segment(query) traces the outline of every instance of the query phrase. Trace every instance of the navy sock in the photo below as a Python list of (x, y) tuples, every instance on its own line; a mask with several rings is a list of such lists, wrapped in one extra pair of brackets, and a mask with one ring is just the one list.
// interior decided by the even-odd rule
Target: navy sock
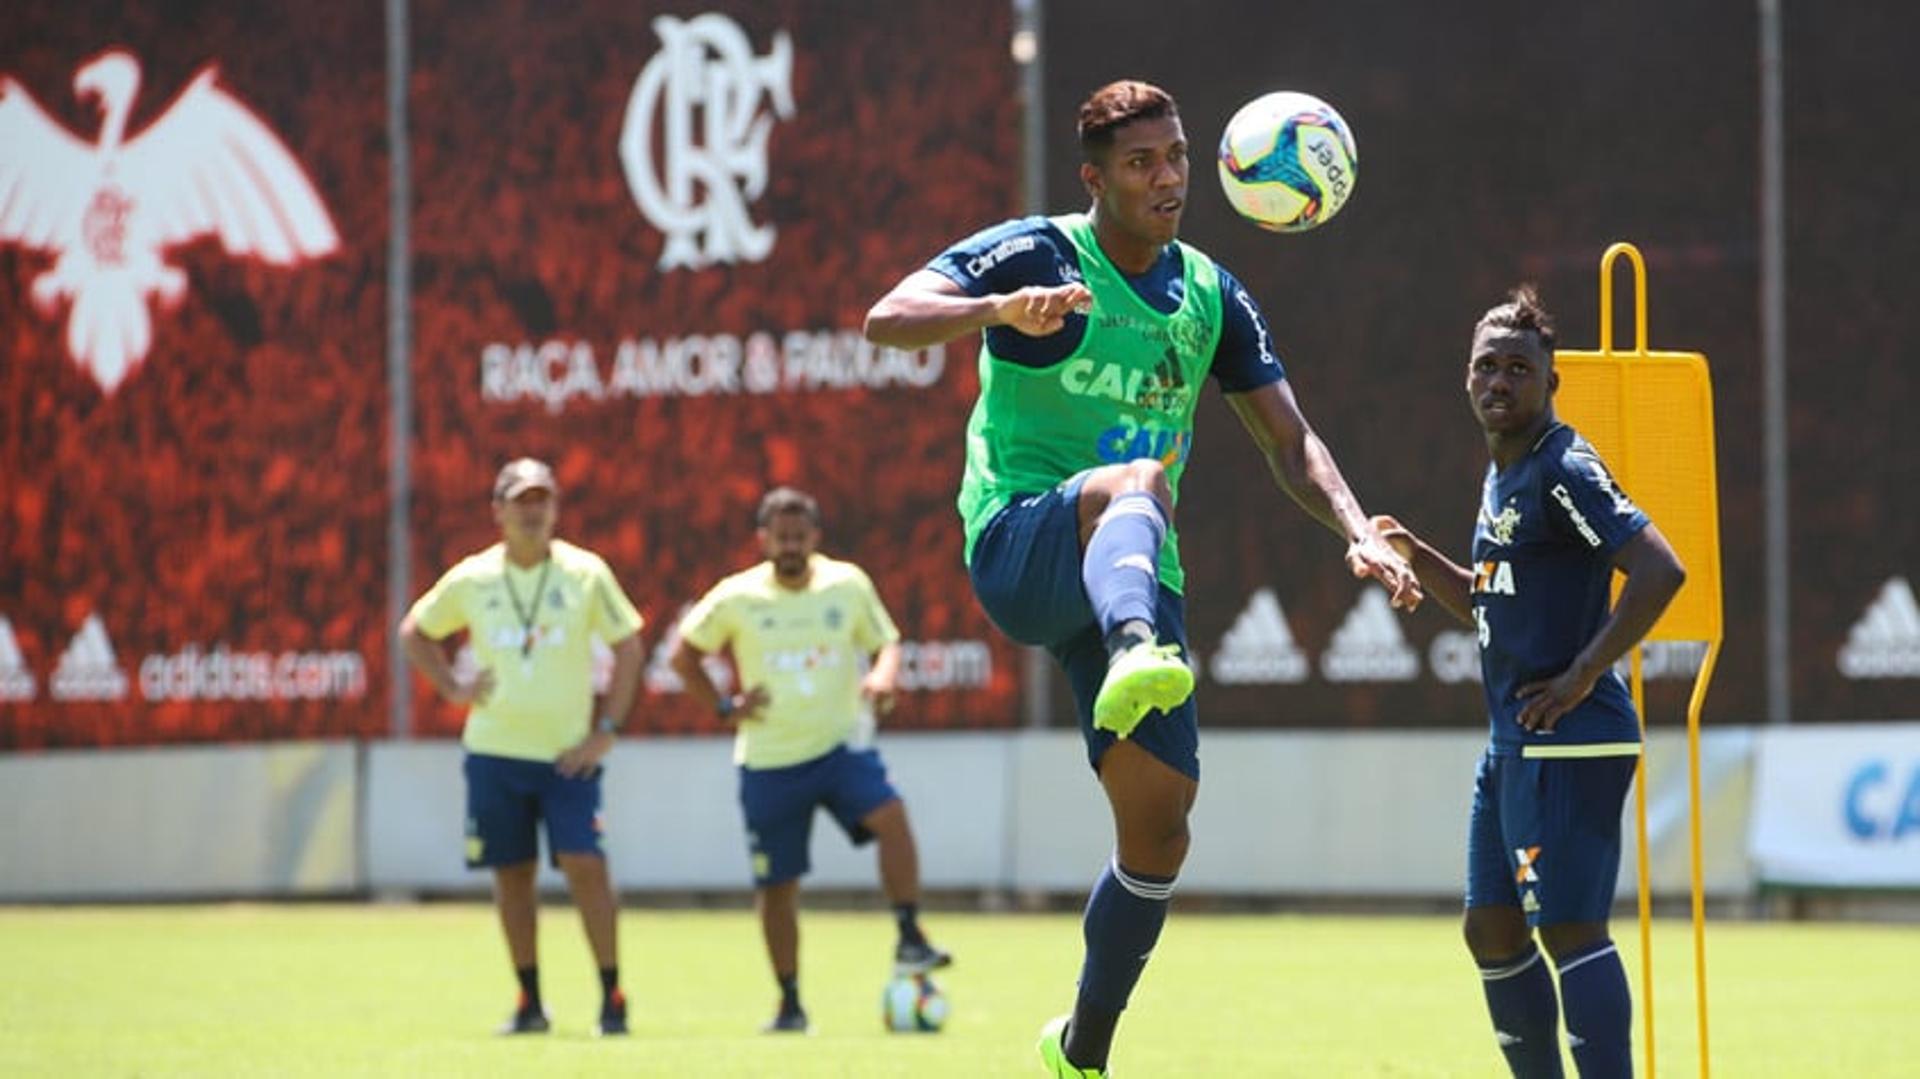
[(520, 1011), (542, 1011), (542, 1006), (539, 983), (538, 966), (534, 965), (516, 968), (516, 975), (521, 991)]
[(911, 944), (925, 944), (925, 937), (917, 923), (917, 903), (900, 903), (893, 906), (900, 942)]
[(782, 1014), (789, 1014), (800, 1010), (800, 1005), (797, 974), (776, 975), (781, 992), (781, 1001), (780, 1010)]
[(1089, 898), (1083, 922), (1086, 951), (1074, 1013), (1070, 1021), (1064, 1047), (1068, 1061), (1081, 1068), (1105, 1068), (1114, 1029), (1164, 925), (1175, 878), (1136, 873), (1121, 867), (1115, 858), (1098, 880)]
[(1564, 1074), (1557, 1037), (1559, 1007), (1553, 979), (1538, 948), (1529, 942), (1526, 952), (1512, 959), (1481, 967), (1484, 993), (1499, 1045), (1515, 1079), (1557, 1079)]
[(1147, 492), (1128, 492), (1113, 499), (1102, 514), (1085, 550), (1082, 565), (1082, 581), (1104, 636), (1127, 622), (1141, 622), (1151, 627), (1155, 618), (1158, 582), (1157, 557), (1168, 527), (1166, 518), (1156, 499)]
[(600, 981), (603, 989), (603, 1000), (610, 1002), (620, 997), (618, 965), (599, 968)]
[(1563, 999), (1568, 1039), (1578, 1072), (1585, 1079), (1609, 1079), (1613, 1077), (1629, 1077), (1633, 1074), (1631, 1043), (1632, 1003), (1626, 972), (1613, 942), (1607, 938), (1559, 962), (1560, 991)]

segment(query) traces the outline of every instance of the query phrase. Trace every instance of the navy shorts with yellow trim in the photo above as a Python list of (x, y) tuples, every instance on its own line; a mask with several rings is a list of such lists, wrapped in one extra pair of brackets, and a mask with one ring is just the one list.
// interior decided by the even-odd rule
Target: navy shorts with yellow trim
[[(1022, 643), (1045, 646), (1068, 675), (1090, 764), (1097, 772), (1101, 758), (1117, 737), (1092, 725), (1092, 705), (1106, 674), (1108, 659), (1104, 639), (1082, 581), (1077, 500), (1086, 473), (1081, 473), (1043, 493), (1018, 496), (990, 520), (975, 542), (968, 571), (976, 594), (986, 613), (1005, 634)], [(1192, 696), (1170, 712), (1151, 712), (1131, 734), (1131, 740), (1162, 762), (1196, 780), (1199, 776), (1197, 706)], [(1155, 618), (1158, 641), (1178, 645), (1184, 658), (1187, 648), (1183, 597), (1162, 584), (1158, 587)]]
[(854, 750), (843, 744), (818, 758), (787, 767), (763, 769), (739, 768), (739, 798), (745, 821), (753, 879), (762, 887), (802, 877), (810, 868), (810, 837), (815, 808), (825, 808), (856, 847), (874, 838), (860, 823), (875, 810), (899, 797), (876, 750)]
[(1634, 775), (1635, 756), (1532, 758), (1486, 751), (1481, 758), (1476, 775), (1469, 823), (1466, 907), (1519, 906), (1532, 926), (1606, 921), (1616, 892), (1621, 850), (1621, 822), (1625, 796)]
[(564, 853), (602, 855), (601, 767), (584, 777), (563, 777), (551, 762), (468, 753), (463, 764), (467, 785), (466, 857), (468, 868), (495, 867), (530, 861), (538, 857), (538, 825), (545, 823), (550, 857)]

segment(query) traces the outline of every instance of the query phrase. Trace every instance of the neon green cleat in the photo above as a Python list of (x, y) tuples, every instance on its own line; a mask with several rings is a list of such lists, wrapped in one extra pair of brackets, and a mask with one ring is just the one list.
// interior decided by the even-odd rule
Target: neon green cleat
[(1070, 1017), (1065, 1014), (1051, 1020), (1043, 1026), (1037, 1047), (1048, 1074), (1056, 1079), (1110, 1079), (1110, 1073), (1104, 1069), (1078, 1068), (1067, 1060), (1064, 1049), (1064, 1033)]
[(1127, 738), (1147, 713), (1155, 709), (1167, 711), (1183, 703), (1193, 692), (1195, 681), (1193, 673), (1181, 657), (1177, 645), (1142, 642), (1134, 645), (1119, 654), (1110, 664), (1093, 706), (1094, 727), (1111, 731), (1121, 738)]

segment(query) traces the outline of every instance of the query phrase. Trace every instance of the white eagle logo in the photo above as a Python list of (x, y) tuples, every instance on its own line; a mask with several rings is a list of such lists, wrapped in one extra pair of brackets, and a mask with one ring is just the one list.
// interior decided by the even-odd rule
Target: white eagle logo
[(57, 254), (55, 265), (32, 281), (31, 300), (49, 318), (70, 298), (66, 338), (69, 355), (110, 393), (146, 355), (152, 342), (149, 295), (172, 307), (184, 297), (186, 274), (162, 260), (162, 251), (213, 232), (226, 252), (284, 266), (334, 252), (340, 243), (329, 214), (300, 166), (279, 138), (244, 104), (217, 86), (214, 66), (202, 67), (174, 102), (136, 138), (124, 139), (126, 124), (140, 85), (140, 66), (130, 52), (114, 49), (79, 67), (73, 85), (77, 98), (97, 98), (102, 120), (97, 142), (91, 146), (49, 116), (16, 80), (0, 77), (0, 239)]

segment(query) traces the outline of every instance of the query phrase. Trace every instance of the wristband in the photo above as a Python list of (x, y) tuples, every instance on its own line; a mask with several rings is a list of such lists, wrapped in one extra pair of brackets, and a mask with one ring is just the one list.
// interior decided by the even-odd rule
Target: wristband
[(621, 727), (610, 715), (601, 715), (596, 722), (595, 730), (600, 733), (617, 736)]
[(715, 711), (718, 717), (723, 720), (729, 718), (735, 709), (733, 696), (729, 694), (718, 698), (715, 707)]

